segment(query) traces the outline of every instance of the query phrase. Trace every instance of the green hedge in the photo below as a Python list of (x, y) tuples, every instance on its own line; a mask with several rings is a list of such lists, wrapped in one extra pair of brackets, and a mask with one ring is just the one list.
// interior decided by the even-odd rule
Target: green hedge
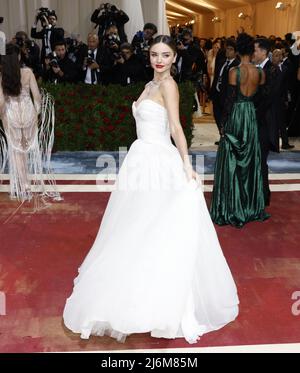
[[(55, 132), (55, 143), (53, 151), (118, 151), (120, 146), (129, 148), (137, 138), (134, 118), (132, 114), (132, 102), (137, 99), (143, 90), (144, 84), (140, 84), (126, 87), (115, 85), (106, 86), (74, 85), (56, 85), (44, 84), (42, 88), (46, 88), (53, 96), (55, 100), (55, 111), (56, 115)], [(179, 86), (181, 99), (180, 108), (181, 123), (187, 139), (188, 145), (190, 147), (193, 137), (193, 124), (192, 117), (193, 97), (194, 91), (193, 86), (189, 83), (184, 83)]]

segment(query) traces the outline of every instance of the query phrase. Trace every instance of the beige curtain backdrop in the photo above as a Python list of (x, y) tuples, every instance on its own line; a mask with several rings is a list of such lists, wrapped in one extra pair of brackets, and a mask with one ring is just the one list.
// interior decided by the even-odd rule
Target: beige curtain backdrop
[[(5, 32), (9, 41), (16, 32), (22, 29), (30, 34), (30, 30), (33, 23), (36, 11), (41, 6), (56, 10), (58, 17), (58, 25), (62, 26), (68, 33), (73, 33), (80, 34), (85, 41), (88, 33), (94, 29), (94, 25), (90, 21), (91, 14), (100, 4), (108, 2), (108, 0), (18, 0), (0, 0), (0, 16), (4, 17), (4, 23), (0, 26), (0, 30)], [(165, 10), (165, 0), (111, 0), (110, 2), (126, 12), (131, 19), (126, 26), (126, 31), (130, 42), (135, 33), (143, 28), (144, 23), (148, 22), (152, 22), (156, 24), (160, 33), (169, 33)]]
[[(249, 33), (256, 35), (257, 34), (269, 36), (273, 34), (277, 36), (283, 37), (286, 33), (291, 32), (300, 31), (300, 0), (289, 0), (284, 2), (291, 5), (284, 11), (279, 11), (275, 9), (278, 0), (269, 0), (231, 9), (221, 12), (216, 12), (216, 15), (221, 18), (221, 23), (214, 24), (214, 37), (221, 36), (228, 36), (235, 35), (237, 29), (241, 26)], [(239, 19), (238, 16), (242, 12), (250, 17), (243, 19)]]

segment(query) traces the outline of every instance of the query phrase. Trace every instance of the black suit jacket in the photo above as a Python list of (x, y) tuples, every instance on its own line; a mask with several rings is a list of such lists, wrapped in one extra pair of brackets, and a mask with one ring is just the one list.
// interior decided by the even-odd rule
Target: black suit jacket
[(285, 71), (286, 87), (288, 91), (292, 94), (294, 94), (296, 89), (296, 84), (297, 80), (296, 77), (297, 73), (297, 69), (295, 69), (295, 66), (293, 62), (288, 58), (283, 62), (282, 67)]
[(229, 82), (229, 72), (232, 67), (234, 67), (239, 66), (240, 62), (236, 57), (229, 66), (224, 69), (222, 76), (220, 87), (220, 92), (217, 91), (217, 85), (220, 73), (222, 69), (222, 68), (226, 62), (226, 59), (221, 59), (216, 63), (216, 67), (215, 74), (212, 86), (211, 88), (210, 97), (213, 101), (218, 101), (219, 104), (224, 104), (226, 98), (227, 90)]
[[(103, 49), (99, 47), (97, 50), (97, 53), (95, 61), (100, 67), (100, 68), (96, 70), (96, 75), (98, 84), (102, 82), (102, 71), (101, 71), (103, 68)], [(81, 68), (81, 76), (80, 80), (83, 82), (85, 81), (88, 69), (87, 67), (83, 66)], [(87, 45), (83, 45), (82, 49), (82, 53), (86, 58), (88, 55), (88, 50), (89, 50)]]
[(60, 68), (63, 72), (64, 73), (63, 77), (59, 77), (61, 76), (55, 74), (52, 68), (48, 70), (44, 69), (44, 75), (43, 77), (45, 82), (54, 82), (57, 80), (58, 83), (77, 83), (78, 81), (78, 68), (76, 64), (72, 61), (71, 61), (67, 55), (66, 55), (64, 59), (58, 60), (58, 63)]
[[(146, 81), (146, 74), (145, 69), (142, 63), (138, 57), (134, 53), (131, 57), (122, 64), (118, 62), (114, 67), (113, 65), (111, 80), (112, 83), (119, 84), (123, 85), (134, 84), (141, 81)], [(130, 83), (128, 82), (128, 78), (130, 78)]]
[[(37, 28), (33, 27), (31, 30), (31, 38), (37, 39), (41, 39), (42, 41), (42, 45), (41, 56), (42, 62), (43, 62), (46, 55), (46, 50), (45, 41), (44, 36), (45, 38), (46, 29), (42, 29), (41, 31), (37, 32)], [(50, 42), (51, 48), (53, 52), (55, 44), (56, 42), (64, 40), (64, 29), (60, 28), (52, 27), (51, 31)]]
[(99, 26), (98, 33), (100, 40), (102, 40), (104, 36), (106, 30), (109, 26), (113, 24), (117, 26), (120, 39), (121, 43), (127, 42), (127, 37), (125, 31), (125, 25), (129, 20), (129, 18), (127, 14), (123, 11), (119, 10), (116, 12), (107, 13), (103, 11), (99, 17), (100, 11), (101, 10), (97, 9), (93, 12), (93, 13), (91, 17), (91, 22), (96, 23), (96, 27)]
[[(186, 49), (182, 50), (178, 50), (177, 54), (177, 58), (175, 63), (177, 70), (177, 74), (175, 78), (178, 83), (188, 80), (191, 80), (193, 71), (192, 69), (193, 67), (194, 59)], [(178, 64), (181, 58), (182, 58), (181, 70), (179, 72), (178, 65)]]
[(259, 125), (259, 132), (262, 145), (275, 152), (279, 152), (279, 122), (277, 114), (277, 108), (280, 101), (281, 89), (280, 91), (281, 75), (279, 68), (268, 61), (263, 68), (266, 78), (266, 83), (260, 90), (257, 106), (257, 117)]

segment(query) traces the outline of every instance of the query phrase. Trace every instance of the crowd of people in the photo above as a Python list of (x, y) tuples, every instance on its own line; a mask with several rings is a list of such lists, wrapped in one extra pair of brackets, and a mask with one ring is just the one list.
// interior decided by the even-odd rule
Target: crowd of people
[[(64, 83), (109, 84), (129, 85), (153, 79), (153, 70), (150, 65), (149, 50), (154, 37), (157, 33), (157, 26), (151, 23), (146, 23), (142, 31), (138, 31), (130, 44), (123, 26), (129, 21), (128, 15), (113, 4), (102, 4), (93, 12), (91, 19), (98, 31), (89, 33), (86, 44), (81, 40), (80, 35), (67, 36), (63, 28), (57, 26), (57, 14), (46, 8), (40, 8), (37, 13), (35, 23), (31, 30), (31, 40), (24, 31), (17, 32), (11, 43), (18, 45), (21, 51), (21, 64), (32, 69), (37, 79), (56, 84)], [(243, 30), (239, 29), (236, 36), (216, 38), (200, 38), (193, 35), (192, 29), (173, 27), (170, 34), (176, 42), (177, 55), (172, 72), (174, 78), (178, 83), (189, 80), (193, 82), (202, 114), (206, 114), (207, 103), (212, 102), (213, 112), (218, 129), (220, 130), (220, 120), (227, 92), (229, 70), (241, 62), (236, 47), (236, 38)], [(268, 63), (272, 76), (269, 96), (277, 112), (273, 119), (277, 121), (281, 133), (283, 149), (290, 149), (294, 146), (289, 144), (288, 135), (294, 136), (299, 134), (296, 117), (299, 113), (300, 69), (299, 56), (291, 49), (294, 43), (293, 34), (288, 33), (284, 39), (272, 35), (268, 38), (257, 34), (256, 39), (264, 51), (260, 57), (256, 56), (252, 62), (258, 65), (264, 61)], [(34, 39), (41, 40), (41, 50)], [(40, 22), (41, 30), (37, 31)]]
[[(31, 30), (31, 38), (23, 31), (17, 32), (11, 42), (19, 47), (21, 51), (21, 64), (32, 69), (37, 79), (56, 84), (63, 83), (75, 83), (82, 82), (88, 84), (120, 84), (125, 85), (132, 84), (142, 81), (149, 81), (154, 77), (149, 61), (149, 49), (154, 36), (157, 32), (157, 27), (151, 23), (146, 23), (142, 31), (138, 31), (130, 44), (123, 27), (129, 20), (127, 14), (123, 11), (110, 4), (103, 4), (91, 15), (91, 21), (95, 23), (99, 30), (89, 33), (86, 43), (81, 39), (80, 35), (73, 34), (68, 37), (64, 29), (57, 26), (57, 16), (55, 12), (45, 8), (40, 8), (37, 12), (35, 22)], [(39, 45), (38, 40), (42, 41), (40, 49)]]

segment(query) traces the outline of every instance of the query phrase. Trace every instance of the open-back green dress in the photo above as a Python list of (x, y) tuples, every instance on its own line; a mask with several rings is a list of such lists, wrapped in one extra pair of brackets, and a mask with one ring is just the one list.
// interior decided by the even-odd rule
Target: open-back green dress
[(236, 86), (230, 84), (229, 91), (229, 96), (226, 105), (228, 111), (226, 120), (224, 123), (224, 133), (220, 140), (215, 167), (215, 175), (212, 199), (210, 211), (212, 219), (216, 224), (221, 225), (229, 224), (237, 227), (241, 227), (246, 223), (252, 221), (262, 221), (271, 216), (264, 211), (265, 207), (263, 188), (263, 182), (261, 168), (261, 152), (258, 134), (258, 125), (254, 103), (255, 94), (248, 96), (243, 95), (240, 89), (241, 75), (240, 68), (237, 66), (237, 81)]

